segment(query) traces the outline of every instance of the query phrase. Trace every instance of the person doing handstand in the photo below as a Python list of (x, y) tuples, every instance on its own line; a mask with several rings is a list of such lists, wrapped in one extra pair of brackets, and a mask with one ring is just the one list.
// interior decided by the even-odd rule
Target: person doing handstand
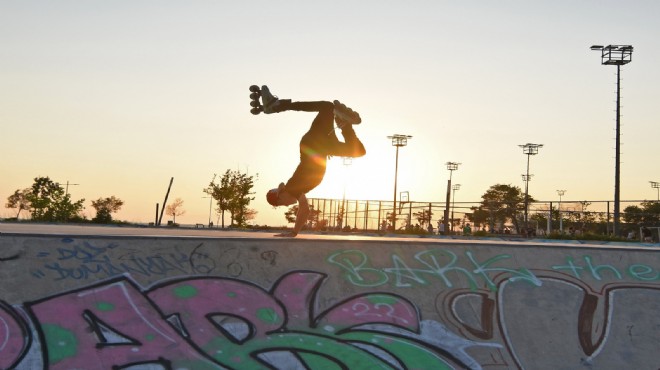
[[(298, 202), (298, 210), (293, 230), (275, 235), (281, 237), (295, 237), (301, 230), (306, 223), (310, 211), (306, 194), (321, 183), (326, 171), (326, 163), (329, 156), (354, 157), (360, 157), (365, 155), (366, 151), (363, 144), (357, 137), (352, 125), (361, 123), (361, 116), (338, 101), (293, 102), (289, 99), (279, 99), (271, 94), (268, 87), (264, 85), (261, 89), (263, 112), (267, 114), (291, 111), (318, 112), (309, 129), (302, 137), (300, 144), (300, 162), (290, 179), (285, 183), (280, 183), (278, 187), (270, 190), (266, 196), (268, 203), (274, 206), (289, 206)], [(344, 142), (339, 141), (335, 133), (335, 121), (342, 132)]]

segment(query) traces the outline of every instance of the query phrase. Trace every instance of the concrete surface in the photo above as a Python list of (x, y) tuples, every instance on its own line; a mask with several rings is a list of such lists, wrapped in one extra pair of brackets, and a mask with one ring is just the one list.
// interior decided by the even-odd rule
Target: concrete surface
[(660, 369), (660, 283), (660, 250), (646, 247), (513, 242), (490, 242), (470, 240), (316, 236), (308, 235), (294, 239), (273, 238), (271, 233), (188, 234), (172, 236), (156, 235), (150, 228), (148, 237), (127, 229), (105, 235), (95, 229), (48, 228), (32, 233), (0, 224), (0, 368), (38, 369), (458, 369)]

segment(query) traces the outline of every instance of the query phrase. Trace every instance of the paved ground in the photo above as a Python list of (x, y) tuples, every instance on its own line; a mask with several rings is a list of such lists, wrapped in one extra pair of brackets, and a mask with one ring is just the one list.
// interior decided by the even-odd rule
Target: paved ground
[[(44, 235), (111, 236), (143, 236), (213, 238), (273, 238), (280, 232), (268, 231), (249, 231), (226, 229), (153, 227), (117, 226), (20, 223), (6, 223), (0, 222), (0, 233)], [(660, 247), (659, 243), (637, 243), (586, 241), (559, 240), (543, 239), (525, 239), (517, 237), (476, 237), (425, 235), (404, 235), (369, 233), (337, 233), (305, 232), (298, 235), (295, 239), (345, 240), (402, 241), (432, 243), (446, 243), (513, 244), (571, 246), (584, 246), (640, 248), (649, 248)]]

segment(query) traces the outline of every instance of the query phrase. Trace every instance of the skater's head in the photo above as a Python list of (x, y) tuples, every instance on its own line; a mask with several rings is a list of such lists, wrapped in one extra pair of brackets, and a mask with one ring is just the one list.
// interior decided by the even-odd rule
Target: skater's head
[(275, 207), (280, 206), (288, 206), (293, 204), (297, 202), (297, 199), (283, 189), (285, 188), (285, 183), (280, 183), (278, 188), (274, 188), (268, 191), (266, 196), (268, 203)]
[(267, 197), (267, 202), (273, 206), (278, 206), (278, 203), (279, 191), (277, 188), (273, 188), (267, 192), (266, 199)]

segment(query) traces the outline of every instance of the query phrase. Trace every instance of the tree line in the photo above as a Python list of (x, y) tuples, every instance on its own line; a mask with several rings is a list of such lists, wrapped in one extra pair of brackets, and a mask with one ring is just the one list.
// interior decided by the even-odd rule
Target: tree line
[[(31, 187), (17, 190), (7, 198), (6, 208), (17, 209), (16, 220), (20, 217), (22, 211), (30, 212), (32, 221), (51, 222), (75, 222), (84, 221), (84, 217), (80, 215), (84, 208), (84, 198), (74, 201), (71, 197), (59, 183), (53, 181), (48, 177), (36, 177)], [(96, 215), (91, 221), (98, 223), (112, 223), (112, 214), (120, 210), (124, 203), (121, 199), (112, 196), (105, 198), (101, 197), (91, 202), (92, 206), (96, 211)]]
[[(7, 198), (6, 208), (17, 210), (16, 219), (24, 212), (29, 212), (33, 221), (52, 222), (82, 222), (87, 220), (81, 215), (85, 199), (73, 200), (60, 183), (53, 182), (49, 177), (36, 177), (31, 187), (17, 190)], [(248, 206), (255, 199), (253, 189), (256, 177), (236, 170), (227, 170), (221, 175), (215, 174), (203, 192), (209, 195), (215, 202), (215, 210), (222, 220), (221, 226), (225, 227), (224, 220), (225, 212), (230, 214), (230, 227), (243, 227), (256, 216), (257, 211)], [(478, 228), (489, 226), (491, 231), (495, 225), (511, 224), (516, 230), (520, 230), (521, 215), (524, 210), (525, 195), (519, 187), (505, 184), (494, 184), (482, 195), (480, 204), (471, 208), (471, 212), (466, 214), (466, 219)], [(558, 209), (552, 209), (551, 220), (557, 224), (560, 217), (582, 230), (607, 222), (606, 217), (600, 212), (593, 212), (588, 209), (590, 201), (580, 202), (581, 211), (562, 211), (561, 216)], [(633, 205), (625, 208), (622, 216), (625, 223), (639, 225), (652, 225), (660, 222), (660, 202), (652, 201), (644, 201), (639, 206)], [(125, 202), (114, 196), (97, 198), (90, 203), (97, 213), (91, 221), (97, 223), (113, 223), (112, 215), (120, 210)], [(307, 227), (309, 229), (323, 229), (328, 227), (328, 221), (320, 218), (320, 212), (312, 207)], [(167, 213), (175, 218), (184, 214), (182, 199), (178, 198), (165, 208)], [(422, 227), (431, 224), (433, 215), (429, 210), (421, 210), (412, 214)], [(287, 222), (294, 223), (298, 205), (294, 205), (283, 213)], [(543, 225), (547, 222), (548, 215), (544, 213), (531, 214), (529, 219)], [(336, 216), (339, 226), (344, 216), (343, 207)], [(536, 200), (529, 194), (527, 202), (532, 203)]]
[[(22, 189), (18, 189), (7, 198), (5, 208), (17, 210), (15, 219), (19, 219), (22, 213), (29, 213), (31, 221), (46, 222), (87, 222), (83, 214), (85, 199), (74, 200), (61, 184), (53, 181), (48, 177), (35, 177), (32, 186)], [(215, 199), (217, 215), (222, 215), (222, 224), (223, 228), (225, 211), (230, 214), (231, 226), (241, 227), (246, 225), (248, 221), (255, 218), (257, 211), (248, 207), (254, 198), (252, 190), (254, 186), (255, 176), (250, 176), (239, 171), (227, 170), (222, 176), (214, 175), (208, 186), (201, 191)], [(95, 223), (110, 223), (114, 222), (112, 215), (120, 210), (124, 205), (124, 201), (115, 196), (97, 198), (91, 201), (91, 205), (97, 213), (90, 221)], [(182, 198), (177, 198), (170, 204), (166, 206), (166, 213), (174, 218), (174, 224), (177, 216), (185, 214)]]

